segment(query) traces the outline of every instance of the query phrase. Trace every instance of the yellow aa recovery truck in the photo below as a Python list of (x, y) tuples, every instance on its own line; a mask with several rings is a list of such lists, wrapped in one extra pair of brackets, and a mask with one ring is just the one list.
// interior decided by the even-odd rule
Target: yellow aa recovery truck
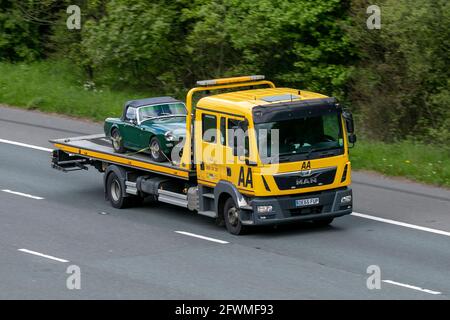
[[(288, 88), (278, 88), (271, 82), (259, 75), (198, 81), (197, 86), (188, 92), (186, 100), (186, 135), (179, 142), (178, 160), (175, 154), (165, 162), (155, 162), (144, 152), (115, 153), (110, 141), (104, 134), (52, 140), (55, 147), (52, 158), (52, 167), (64, 171), (87, 169), (89, 164), (104, 174), (105, 196), (115, 208), (123, 208), (139, 202), (146, 197), (179, 206), (216, 219), (217, 223), (224, 224), (230, 233), (238, 235), (244, 233), (253, 226), (284, 223), (301, 220), (310, 221), (318, 225), (328, 225), (334, 218), (352, 213), (351, 166), (349, 159), (349, 147), (356, 142), (352, 115), (344, 110), (335, 99), (316, 93)], [(202, 99), (196, 99), (202, 93)]]

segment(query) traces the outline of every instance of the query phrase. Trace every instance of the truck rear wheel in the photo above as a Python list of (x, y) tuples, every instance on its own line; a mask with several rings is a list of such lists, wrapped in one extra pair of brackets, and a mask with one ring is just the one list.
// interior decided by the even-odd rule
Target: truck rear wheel
[(244, 234), (248, 231), (246, 226), (242, 225), (242, 223), (239, 217), (239, 213), (240, 209), (236, 206), (233, 199), (231, 198), (230, 198), (226, 200), (223, 211), (223, 215), (226, 227), (228, 231), (232, 234), (236, 235), (240, 235)]
[(112, 206), (119, 209), (125, 208), (131, 205), (133, 201), (132, 197), (124, 197), (124, 191), (120, 180), (116, 173), (112, 172), (108, 175), (106, 185), (106, 189), (108, 198)]

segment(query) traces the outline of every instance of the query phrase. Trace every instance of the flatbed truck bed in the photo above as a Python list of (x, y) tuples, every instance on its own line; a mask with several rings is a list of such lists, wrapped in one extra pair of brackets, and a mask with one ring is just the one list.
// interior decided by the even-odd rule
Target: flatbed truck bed
[(151, 160), (148, 154), (136, 152), (130, 152), (122, 154), (114, 152), (111, 141), (106, 138), (104, 134), (97, 134), (92, 135), (68, 138), (51, 140), (50, 141), (55, 147), (71, 156), (60, 164), (52, 163), (55, 168), (59, 166), (61, 170), (65, 171), (77, 169), (86, 169), (85, 165), (94, 161), (101, 161), (119, 165), (172, 177), (188, 180), (195, 175), (195, 171), (183, 169), (169, 161), (160, 163)]
[(218, 214), (214, 210), (214, 189), (196, 185), (196, 171), (183, 169), (177, 165), (169, 162), (160, 163), (152, 161), (148, 154), (135, 152), (130, 152), (121, 154), (114, 152), (111, 141), (102, 134), (95, 134), (86, 136), (49, 140), (55, 147), (52, 157), (52, 168), (65, 172), (80, 170), (88, 170), (90, 165), (104, 174), (104, 185), (105, 197), (115, 208), (123, 208), (131, 206), (145, 197), (151, 196), (155, 200), (183, 207), (209, 217), (218, 218)]

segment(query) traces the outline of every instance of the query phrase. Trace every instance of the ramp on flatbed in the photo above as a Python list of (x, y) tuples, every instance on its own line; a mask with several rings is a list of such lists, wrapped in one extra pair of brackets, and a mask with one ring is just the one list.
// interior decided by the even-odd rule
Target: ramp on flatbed
[(167, 162), (159, 163), (151, 160), (149, 155), (144, 153), (137, 153), (132, 151), (121, 154), (115, 152), (109, 139), (103, 134), (96, 134), (87, 136), (50, 140), (51, 143), (58, 149), (70, 154), (78, 155), (82, 157), (126, 166), (132, 168), (170, 176), (173, 176), (188, 180), (190, 177), (195, 175), (195, 171), (181, 168), (177, 165)]

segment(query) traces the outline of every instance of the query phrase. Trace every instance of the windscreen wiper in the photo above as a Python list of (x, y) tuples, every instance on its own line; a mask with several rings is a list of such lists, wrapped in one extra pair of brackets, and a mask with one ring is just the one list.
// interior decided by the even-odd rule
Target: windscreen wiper
[(168, 114), (166, 115), (159, 116), (156, 118), (164, 119), (162, 118), (178, 117), (186, 117), (186, 115), (178, 114)]
[[(326, 151), (334, 149), (336, 149), (339, 147), (331, 147), (327, 148), (311, 148), (310, 150), (301, 152), (295, 152), (284, 153), (278, 154), (278, 161), (281, 162), (288, 160), (290, 160), (292, 157), (297, 156), (302, 154), (306, 154), (306, 158), (309, 159), (312, 153), (315, 152), (322, 151)], [(269, 160), (270, 163), (274, 163), (273, 161), (275, 157), (270, 157), (266, 159)]]
[(307, 151), (307, 154), (306, 156), (309, 160), (311, 155), (314, 152), (322, 151), (326, 151), (336, 149), (339, 147), (329, 147), (327, 148), (311, 148), (311, 149)]
[[(314, 148), (307, 151), (299, 152), (294, 152), (284, 153), (278, 154), (278, 161), (281, 162), (285, 161), (289, 161), (292, 157), (307, 153), (306, 157), (309, 158), (310, 154), (313, 152), (320, 150), (321, 149), (314, 149)], [(270, 157), (271, 162), (272, 164), (273, 157)]]

